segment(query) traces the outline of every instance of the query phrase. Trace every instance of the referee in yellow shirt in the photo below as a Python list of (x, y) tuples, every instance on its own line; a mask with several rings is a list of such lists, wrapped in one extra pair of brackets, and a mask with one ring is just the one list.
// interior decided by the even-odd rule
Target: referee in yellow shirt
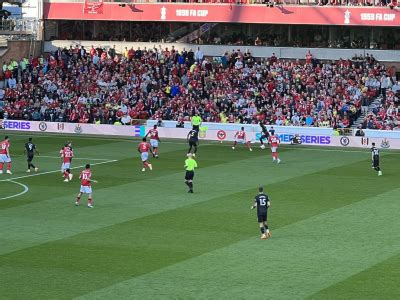
[(202, 122), (202, 120), (198, 113), (195, 113), (194, 117), (193, 115), (191, 119), (191, 125), (192, 123), (193, 130), (199, 131), (200, 126)]
[(190, 153), (186, 155), (189, 157), (185, 160), (185, 164), (184, 166), (186, 170), (185, 179), (185, 183), (189, 188), (188, 194), (189, 193), (193, 193), (193, 183), (194, 173), (194, 169), (197, 168), (197, 163), (193, 157), (194, 156)]

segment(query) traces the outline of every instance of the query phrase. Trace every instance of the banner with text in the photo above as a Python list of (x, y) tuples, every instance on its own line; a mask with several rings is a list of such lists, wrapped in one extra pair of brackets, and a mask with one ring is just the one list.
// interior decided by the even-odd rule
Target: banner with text
[[(143, 137), (153, 126), (134, 125), (130, 126), (118, 125), (92, 124), (65, 123), (57, 122), (47, 122), (16, 120), (2, 120), (0, 123), (4, 130), (18, 131), (23, 132), (36, 132), (64, 134), (111, 136), (138, 137)], [(331, 146), (342, 147), (370, 148), (373, 142), (379, 147), (385, 149), (400, 149), (400, 138), (372, 137), (338, 136), (315, 134), (312, 128), (305, 127), (302, 132), (298, 134), (303, 145)], [(232, 143), (235, 139), (236, 125), (232, 124), (232, 130), (225, 126), (220, 129), (208, 129), (208, 127), (202, 127), (206, 130), (201, 131), (199, 135), (200, 140), (218, 141)], [(158, 129), (160, 138), (186, 139), (191, 128), (181, 128), (159, 127)], [(258, 125), (250, 125), (245, 127), (246, 133), (246, 140), (255, 144), (260, 144), (261, 132)], [(280, 138), (282, 144), (290, 144), (294, 136), (291, 132), (285, 132), (285, 129), (291, 129), (287, 128), (278, 127), (275, 134)]]

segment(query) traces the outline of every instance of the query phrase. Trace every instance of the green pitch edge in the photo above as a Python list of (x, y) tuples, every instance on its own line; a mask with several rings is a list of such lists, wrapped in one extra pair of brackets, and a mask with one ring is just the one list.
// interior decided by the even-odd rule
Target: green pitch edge
[[(298, 153), (288, 152), (283, 163), (278, 166), (266, 161), (266, 157), (252, 158), (201, 169), (201, 163), (199, 169), (196, 173), (195, 194), (189, 196), (186, 192), (186, 187), (183, 183), (183, 172), (159, 177), (149, 178), (148, 182), (135, 182), (114, 187), (94, 190), (96, 208), (89, 212), (83, 207), (73, 207), (75, 193), (18, 207), (0, 210), (0, 225), (3, 229), (0, 235), (0, 254), (3, 254), (47, 242), (64, 238), (131, 220), (215, 198), (256, 187), (261, 184), (270, 184), (309, 174), (321, 170), (346, 165), (362, 159), (358, 153), (350, 153), (342, 157), (336, 153), (336, 158), (326, 162), (326, 153), (315, 152), (312, 160), (307, 161), (300, 158)], [(250, 192), (247, 197), (251, 198), (254, 192)]]
[[(303, 299), (365, 270), (372, 266), (400, 253), (400, 236), (398, 214), (397, 216), (399, 188), (329, 212), (274, 230), (272, 239), (265, 241), (252, 238), (234, 244), (147, 274), (88, 294), (78, 299), (101, 299), (120, 298), (149, 299), (153, 298), (182, 299)], [(329, 293), (321, 294), (327, 298), (335, 298), (336, 289), (330, 288)], [(344, 294), (339, 292), (337, 296), (342, 299), (355, 294)]]
[[(1, 260), (4, 277), (4, 295), (27, 295), (31, 298), (49, 297), (68, 298), (101, 288), (134, 276), (139, 276), (173, 264), (178, 264), (183, 261), (252, 237), (258, 241), (254, 213), (249, 210), (250, 200), (254, 193), (254, 188), (237, 193), (229, 194), (178, 208), (147, 216), (57, 241), (48, 243), (2, 256)], [(372, 184), (377, 177), (353, 179), (352, 186), (367, 185), (356, 197), (349, 199), (345, 197), (355, 188), (345, 184), (336, 195), (329, 192), (337, 190), (334, 186), (326, 187), (327, 194), (320, 198), (299, 196), (297, 187), (301, 185), (307, 190), (316, 189), (323, 193), (322, 183), (327, 179), (332, 179), (340, 171), (358, 170), (365, 175), (365, 162), (346, 164), (343, 168), (332, 168), (268, 185), (272, 195), (277, 195), (272, 213), (271, 226), (278, 229), (288, 223), (292, 223), (336, 207), (342, 206), (354, 201), (360, 201), (370, 194), (394, 185), (389, 176), (386, 181), (378, 182), (378, 188)], [(253, 249), (249, 248), (245, 257), (253, 259)], [(74, 229), (76, 225), (72, 221), (68, 229)], [(209, 264), (202, 264), (202, 268), (208, 268)], [(178, 276), (176, 289), (180, 289)], [(63, 225), (65, 230), (68, 226), (67, 221)], [(103, 215), (103, 220), (109, 216)]]

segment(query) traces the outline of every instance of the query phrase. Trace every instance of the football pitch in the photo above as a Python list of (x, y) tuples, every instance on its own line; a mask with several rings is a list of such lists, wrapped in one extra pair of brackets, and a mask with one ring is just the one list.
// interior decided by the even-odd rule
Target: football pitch
[[(142, 165), (137, 150), (138, 140), (87, 137), (79, 136), (32, 136), (41, 154), (33, 159), (40, 169), (39, 173), (25, 173), (26, 163), (22, 149), (29, 136), (13, 133), (10, 138), (14, 175), (0, 174), (0, 299), (304, 299), (398, 299), (400, 295), (400, 215), (399, 176), (400, 152), (385, 150), (381, 152), (382, 177), (371, 168), (371, 156), (369, 150), (286, 146), (280, 147), (281, 165), (273, 164), (269, 149), (262, 150), (255, 144), (253, 153), (240, 146), (233, 151), (228, 143), (201, 142), (196, 159), (199, 165), (194, 177), (194, 194), (188, 194), (184, 179), (184, 164), (187, 148), (185, 141), (161, 141), (159, 159), (152, 159), (153, 171), (141, 172)], [(259, 186), (263, 186), (271, 199), (268, 221), (273, 236), (267, 240), (261, 240), (255, 211), (250, 209)], [(80, 207), (73, 206), (80, 186), (78, 174), (86, 163), (91, 163), (93, 176), (99, 182), (93, 185), (94, 209), (87, 209), (85, 196)], [(60, 172), (59, 150), (67, 140), (71, 140), (75, 155), (72, 165), (75, 179), (65, 184)]]

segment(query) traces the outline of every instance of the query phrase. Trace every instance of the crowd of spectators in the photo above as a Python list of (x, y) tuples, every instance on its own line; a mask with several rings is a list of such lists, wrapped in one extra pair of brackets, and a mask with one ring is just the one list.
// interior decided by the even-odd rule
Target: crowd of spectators
[[(130, 124), (136, 119), (176, 120), (182, 123), (198, 112), (204, 121), (219, 122), (257, 123), (263, 120), (266, 124), (347, 128), (383, 89), (382, 78), (386, 78), (385, 68), (371, 56), (359, 57), (355, 60), (344, 60), (322, 63), (315, 60), (309, 52), (304, 61), (289, 61), (273, 56), (257, 60), (248, 52), (237, 50), (213, 59), (205, 57), (201, 49), (178, 51), (173, 48), (135, 49), (126, 48), (119, 55), (114, 48), (104, 49), (100, 47), (87, 49), (72, 45), (69, 49), (59, 49), (45, 57), (25, 58), (20, 61), (3, 62), (3, 86), (0, 90), (0, 118), (89, 123)], [(365, 126), (388, 129), (398, 125), (398, 97), (388, 85), (385, 89), (387, 95), (379, 111), (373, 112)]]
[[(359, 6), (397, 6), (397, 0), (133, 0), (134, 3), (164, 2), (169, 3), (171, 2), (176, 3), (215, 3), (238, 4), (256, 4), (279, 5), (285, 4), (306, 5), (336, 5)], [(106, 0), (106, 2), (113, 2), (116, 0)]]

